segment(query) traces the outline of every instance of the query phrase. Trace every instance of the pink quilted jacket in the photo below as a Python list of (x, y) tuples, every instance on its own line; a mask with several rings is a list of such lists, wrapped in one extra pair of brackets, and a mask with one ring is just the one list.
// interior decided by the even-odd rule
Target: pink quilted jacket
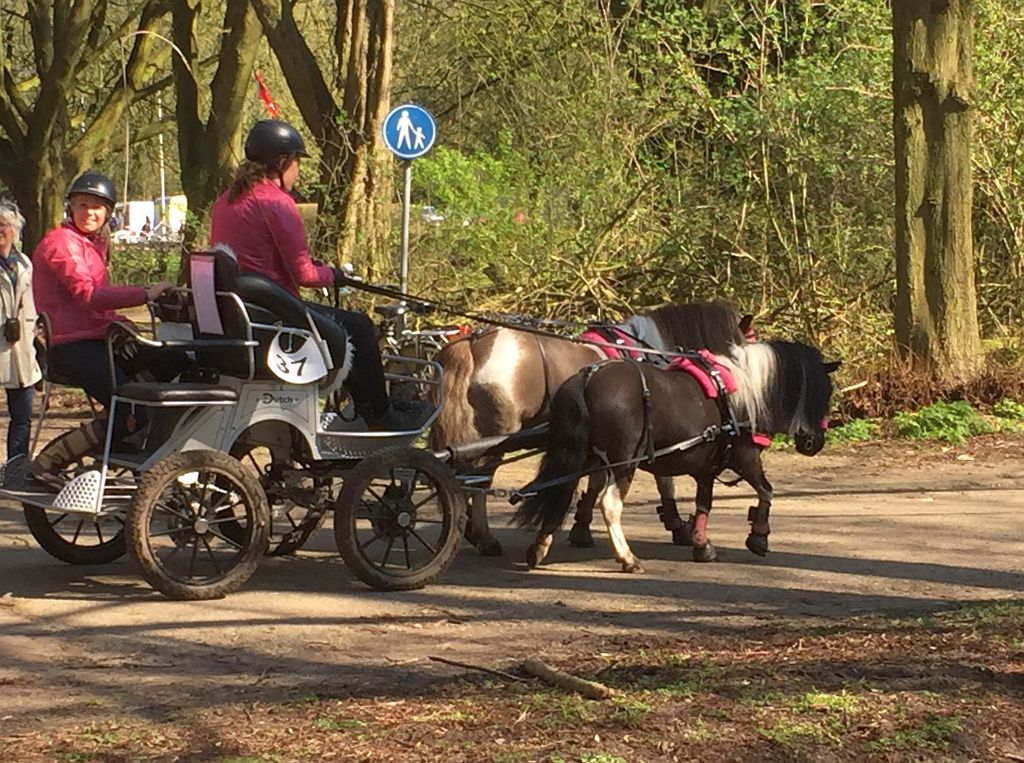
[(104, 338), (109, 324), (126, 319), (115, 310), (144, 304), (147, 298), (144, 287), (110, 286), (107, 264), (107, 249), (105, 240), (84, 235), (69, 221), (47, 233), (33, 253), (33, 294), (38, 312), (47, 314), (50, 319), (53, 345), (79, 340)]

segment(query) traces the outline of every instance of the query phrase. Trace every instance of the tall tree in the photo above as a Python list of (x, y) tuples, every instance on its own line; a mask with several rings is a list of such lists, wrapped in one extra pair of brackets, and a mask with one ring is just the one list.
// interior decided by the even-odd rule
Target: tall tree
[(895, 314), (897, 343), (906, 352), (946, 379), (968, 379), (980, 369), (981, 361), (975, 282), (972, 219), (972, 172), (970, 155), (974, 93), (973, 50), (974, 0), (899, 0), (893, 3), (893, 77), (895, 152), (897, 293)]
[(385, 211), (392, 187), (391, 170), (381, 138), (381, 127), (389, 108), (395, 0), (335, 0), (336, 27), (332, 43), (333, 72), (320, 64), (295, 18), (297, 0), (251, 0), (308, 129), (321, 145), (323, 189), (320, 212), (336, 216), (340, 227), (336, 255), (339, 261), (359, 260), (371, 273), (380, 274), (390, 269), (387, 247), (390, 224)]
[[(2, 6), (3, 32), (0, 50), (0, 178), (10, 190), (27, 220), (24, 235), (26, 247), (31, 249), (46, 230), (60, 219), (63, 207), (63, 193), (71, 179), (90, 165), (107, 150), (129, 105), (161, 84), (147, 85), (162, 42), (148, 33), (155, 28), (164, 12), (162, 0), (138, 0), (113, 6), (105, 0), (23, 0)], [(18, 48), (27, 39), (26, 49)]]
[(185, 240), (187, 246), (196, 236), (196, 225), (217, 196), (226, 186), (239, 156), (239, 140), (245, 113), (244, 103), (251, 92), (254, 63), (261, 35), (261, 26), (248, 0), (226, 0), (222, 20), (217, 22), (221, 37), (213, 42), (213, 54), (219, 64), (208, 87), (199, 78), (201, 55), (196, 26), (210, 21), (202, 17), (201, 0), (172, 0), (172, 37), (180, 55), (172, 56), (176, 96), (175, 114), (178, 128), (178, 143), (182, 184), (191, 212)]

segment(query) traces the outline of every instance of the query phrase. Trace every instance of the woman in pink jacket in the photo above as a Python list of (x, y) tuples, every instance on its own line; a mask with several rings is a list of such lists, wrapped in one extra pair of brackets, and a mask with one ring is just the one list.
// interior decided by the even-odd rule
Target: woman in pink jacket
[[(240, 165), (231, 187), (217, 199), (212, 209), (210, 239), (211, 245), (226, 244), (235, 253), (239, 271), (260, 273), (298, 297), (300, 287), (320, 287), (345, 284), (347, 280), (342, 271), (313, 261), (309, 255), (305, 228), (295, 202), (289, 194), (298, 178), (300, 158), (308, 157), (303, 139), (292, 125), (276, 120), (263, 120), (255, 124), (245, 142), (245, 161)], [(370, 319), (361, 312), (335, 309), (314, 303), (306, 303), (308, 308), (323, 314), (343, 326), (354, 347), (353, 362), (346, 386), (352, 396), (356, 411), (371, 428), (400, 431), (417, 429), (430, 413), (430, 406), (421, 401), (389, 400), (376, 333)]]
[(149, 286), (111, 286), (108, 271), (108, 223), (117, 199), (113, 183), (101, 173), (87, 172), (73, 182), (68, 192), (69, 219), (45, 235), (33, 253), (33, 293), (37, 310), (48, 315), (51, 329), (48, 372), (83, 388), (106, 408), (116, 385), (145, 368), (161, 381), (168, 381), (177, 375), (182, 363), (181, 355), (140, 347), (133, 357), (116, 357), (116, 379), (112, 379), (105, 338), (111, 323), (128, 320), (116, 310), (145, 304), (173, 287), (165, 281)]

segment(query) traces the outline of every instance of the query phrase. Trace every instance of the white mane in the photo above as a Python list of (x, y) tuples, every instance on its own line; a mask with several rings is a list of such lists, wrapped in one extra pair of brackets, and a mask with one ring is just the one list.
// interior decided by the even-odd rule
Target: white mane
[(772, 391), (776, 387), (778, 379), (778, 364), (776, 354), (768, 343), (756, 342), (733, 345), (729, 356), (717, 355), (715, 356), (730, 372), (739, 388), (732, 398), (736, 406), (738, 416), (747, 421), (753, 431), (766, 431), (773, 423), (771, 404)]

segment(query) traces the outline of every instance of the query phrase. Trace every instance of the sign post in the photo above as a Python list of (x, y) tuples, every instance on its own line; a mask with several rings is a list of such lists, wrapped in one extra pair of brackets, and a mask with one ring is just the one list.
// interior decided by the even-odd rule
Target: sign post
[[(408, 255), (412, 177), (412, 161), (426, 154), (433, 145), (436, 137), (436, 126), (433, 118), (427, 110), (414, 104), (403, 104), (393, 109), (385, 119), (382, 128), (384, 142), (388, 149), (403, 161), (404, 190), (403, 197), (401, 248), (399, 268), (399, 288), (403, 294), (407, 293), (408, 285), (409, 259)], [(399, 314), (397, 327), (400, 332), (404, 327), (404, 310)]]

